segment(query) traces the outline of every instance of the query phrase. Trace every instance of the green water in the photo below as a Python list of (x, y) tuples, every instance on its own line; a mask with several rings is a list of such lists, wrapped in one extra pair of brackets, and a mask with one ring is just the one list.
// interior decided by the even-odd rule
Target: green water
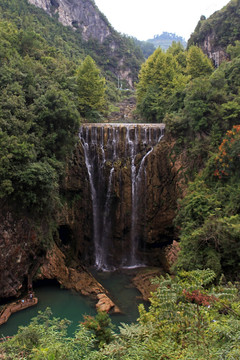
[(128, 324), (136, 321), (139, 315), (138, 310), (138, 305), (144, 301), (140, 297), (140, 292), (133, 286), (131, 282), (131, 278), (136, 272), (136, 270), (124, 270), (113, 272), (97, 272), (93, 270), (92, 272), (94, 276), (110, 293), (112, 299), (116, 305), (118, 305), (122, 313), (113, 315), (111, 317), (113, 323), (118, 326), (123, 322), (128, 323)]
[[(69, 334), (73, 334), (77, 326), (83, 319), (83, 315), (96, 315), (95, 303), (88, 298), (68, 290), (62, 289), (55, 284), (45, 284), (34, 289), (39, 301), (36, 306), (21, 311), (10, 316), (8, 322), (0, 327), (0, 336), (10, 336), (16, 334), (17, 330), (20, 325), (28, 325), (32, 317), (36, 316), (38, 312), (46, 309), (46, 307), (50, 307), (55, 317), (66, 318), (72, 322), (69, 328)], [(122, 273), (118, 272), (110, 273), (109, 272), (99, 273), (94, 272), (94, 276), (102, 283), (104, 287), (110, 291), (113, 299), (120, 308), (123, 313), (111, 316), (112, 321), (117, 327), (122, 322), (128, 323), (135, 322), (138, 316), (137, 305), (141, 302), (139, 299), (139, 293), (130, 283), (129, 273)]]

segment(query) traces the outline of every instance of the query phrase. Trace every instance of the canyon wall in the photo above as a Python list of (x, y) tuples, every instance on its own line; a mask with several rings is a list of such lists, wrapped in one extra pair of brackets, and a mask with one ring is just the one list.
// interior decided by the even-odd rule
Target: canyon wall
[[(97, 125), (99, 129), (94, 138), (91, 134), (87, 144), (80, 140), (69, 166), (63, 189), (69, 198), (59, 219), (60, 229), (66, 229), (60, 235), (62, 242), (74, 247), (78, 258), (87, 265), (95, 263), (99, 268), (137, 265), (137, 262), (152, 265), (160, 265), (164, 263), (163, 248), (173, 241), (176, 235), (173, 228), (173, 221), (177, 205), (177, 198), (181, 196), (184, 178), (180, 160), (176, 161), (176, 156), (174, 152), (174, 141), (164, 136), (152, 146), (148, 141), (139, 144), (135, 154), (131, 142), (135, 131), (146, 133), (149, 141), (149, 133), (146, 126), (136, 125), (126, 125), (126, 127), (132, 126), (130, 133), (130, 143), (126, 144), (127, 131), (123, 124), (118, 134), (118, 141), (112, 132), (113, 125), (105, 124), (104, 129)], [(93, 163), (86, 164), (86, 152), (85, 146), (89, 149), (93, 144), (97, 155)], [(115, 149), (115, 155), (109, 153), (108, 146), (111, 136), (113, 143), (119, 142)], [(133, 250), (136, 254), (135, 264), (128, 258)], [(89, 167), (93, 171), (92, 186), (89, 177)], [(88, 131), (92, 131), (97, 126), (93, 124)], [(100, 168), (101, 173), (92, 168), (97, 166)], [(94, 257), (94, 252), (98, 252), (97, 261)], [(92, 195), (95, 190), (94, 201)], [(153, 130), (155, 125), (150, 125)], [(99, 141), (99, 146), (95, 145)], [(102, 251), (106, 252), (101, 255)]]
[[(28, 217), (20, 218), (3, 207), (0, 214), (0, 299), (2, 298), (15, 297), (20, 295), (24, 287), (27, 287), (28, 283), (31, 282), (31, 277), (38, 269), (45, 253), (43, 246), (39, 240), (39, 233), (34, 226)], [(41, 226), (41, 234), (47, 233), (47, 224)]]

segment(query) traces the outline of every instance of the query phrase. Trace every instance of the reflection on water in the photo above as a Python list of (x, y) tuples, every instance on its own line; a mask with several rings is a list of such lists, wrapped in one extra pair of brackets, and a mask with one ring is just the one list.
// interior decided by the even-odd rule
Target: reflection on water
[[(35, 290), (36, 295), (39, 300), (38, 305), (14, 314), (9, 318), (8, 322), (0, 327), (0, 336), (10, 336), (16, 334), (17, 330), (20, 325), (27, 326), (32, 318), (37, 315), (38, 311), (42, 311), (46, 309), (46, 307), (50, 307), (55, 317), (66, 318), (72, 322), (69, 328), (69, 334), (73, 334), (79, 322), (83, 321), (83, 315), (96, 315), (95, 302), (86, 297), (65, 289), (61, 289), (58, 285), (51, 283), (38, 286)], [(123, 314), (113, 315), (111, 317), (113, 323), (117, 326), (122, 322), (128, 323), (135, 322), (138, 316), (138, 312), (137, 305), (141, 302), (139, 299), (139, 292), (132, 286), (130, 281), (129, 272), (124, 273), (118, 272), (111, 273), (109, 272), (104, 272), (100, 273), (94, 272), (94, 275), (97, 279), (111, 293), (113, 301), (119, 306)]]

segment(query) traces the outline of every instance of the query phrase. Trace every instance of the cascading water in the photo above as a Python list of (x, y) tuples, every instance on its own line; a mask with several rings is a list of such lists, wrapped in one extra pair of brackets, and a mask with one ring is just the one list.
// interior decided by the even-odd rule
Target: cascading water
[(164, 124), (84, 124), (80, 130), (80, 139), (83, 147), (86, 167), (87, 167), (91, 192), (93, 215), (93, 237), (94, 245), (95, 265), (98, 269), (105, 270), (111, 270), (114, 266), (113, 251), (113, 227), (116, 196), (114, 185), (116, 181), (121, 182), (122, 173), (128, 171), (131, 183), (131, 212), (130, 216), (131, 222), (129, 234), (129, 245), (125, 252), (123, 248), (122, 255), (121, 266), (128, 267), (135, 267), (140, 265), (137, 255), (139, 232), (138, 227), (139, 215), (140, 190), (146, 182), (146, 160), (163, 136)]

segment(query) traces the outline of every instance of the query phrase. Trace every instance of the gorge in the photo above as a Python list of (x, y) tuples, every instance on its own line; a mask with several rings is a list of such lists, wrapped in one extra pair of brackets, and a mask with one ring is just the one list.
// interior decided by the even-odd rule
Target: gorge
[[(19, 296), (24, 290), (28, 282), (41, 273), (41, 278), (56, 279), (65, 286), (80, 289), (72, 284), (79, 276), (71, 267), (80, 269), (80, 278), (84, 276), (82, 268), (95, 265), (100, 270), (108, 270), (139, 265), (146, 265), (166, 267), (164, 248), (173, 241), (175, 235), (172, 223), (177, 205), (176, 201), (180, 194), (183, 180), (181, 173), (182, 161), (173, 151), (174, 141), (167, 135), (163, 137), (164, 124), (85, 124), (81, 128), (75, 150), (69, 161), (60, 190), (63, 201), (62, 207), (57, 214), (58, 231), (54, 236), (54, 242), (47, 251), (44, 241), (48, 237), (49, 228), (42, 220), (37, 228), (29, 216), (19, 217), (5, 207), (1, 214), (1, 291), (0, 295), (2, 299)], [(87, 289), (86, 294), (91, 294), (90, 284)], [(92, 283), (93, 279), (89, 277), (88, 284)], [(94, 284), (94, 289), (99, 289), (99, 285)]]
[[(118, 269), (123, 269), (123, 273), (116, 273), (113, 278), (119, 277), (124, 278), (125, 269), (145, 266), (155, 266), (167, 269), (165, 254), (165, 249), (174, 239), (172, 223), (176, 207), (176, 193), (179, 193), (177, 177), (178, 165), (170, 161), (173, 145), (168, 136), (164, 136), (165, 124), (102, 123), (82, 124), (79, 133), (79, 139), (72, 157), (69, 161), (65, 179), (61, 190), (66, 200), (62, 210), (58, 215), (59, 228), (56, 243), (47, 253), (36, 253), (32, 260), (28, 258), (29, 268), (21, 268), (21, 261), (14, 262), (14, 253), (7, 252), (8, 246), (5, 247), (6, 253), (6, 258), (10, 264), (15, 264), (14, 268), (5, 269), (5, 280), (13, 278), (13, 274), (17, 270), (18, 286), (26, 281), (26, 274), (32, 271), (35, 263), (33, 278), (57, 280), (63, 287), (100, 300), (100, 295), (104, 293), (111, 298), (114, 294), (110, 294), (93, 278), (88, 276), (84, 269), (94, 266), (98, 271), (112, 271)], [(19, 236), (17, 246), (18, 252), (21, 246), (21, 239), (26, 238), (19, 227)], [(8, 296), (8, 284), (4, 283), (5, 297)], [(140, 281), (146, 281), (148, 276), (144, 274)], [(132, 304), (128, 306), (132, 309)]]

